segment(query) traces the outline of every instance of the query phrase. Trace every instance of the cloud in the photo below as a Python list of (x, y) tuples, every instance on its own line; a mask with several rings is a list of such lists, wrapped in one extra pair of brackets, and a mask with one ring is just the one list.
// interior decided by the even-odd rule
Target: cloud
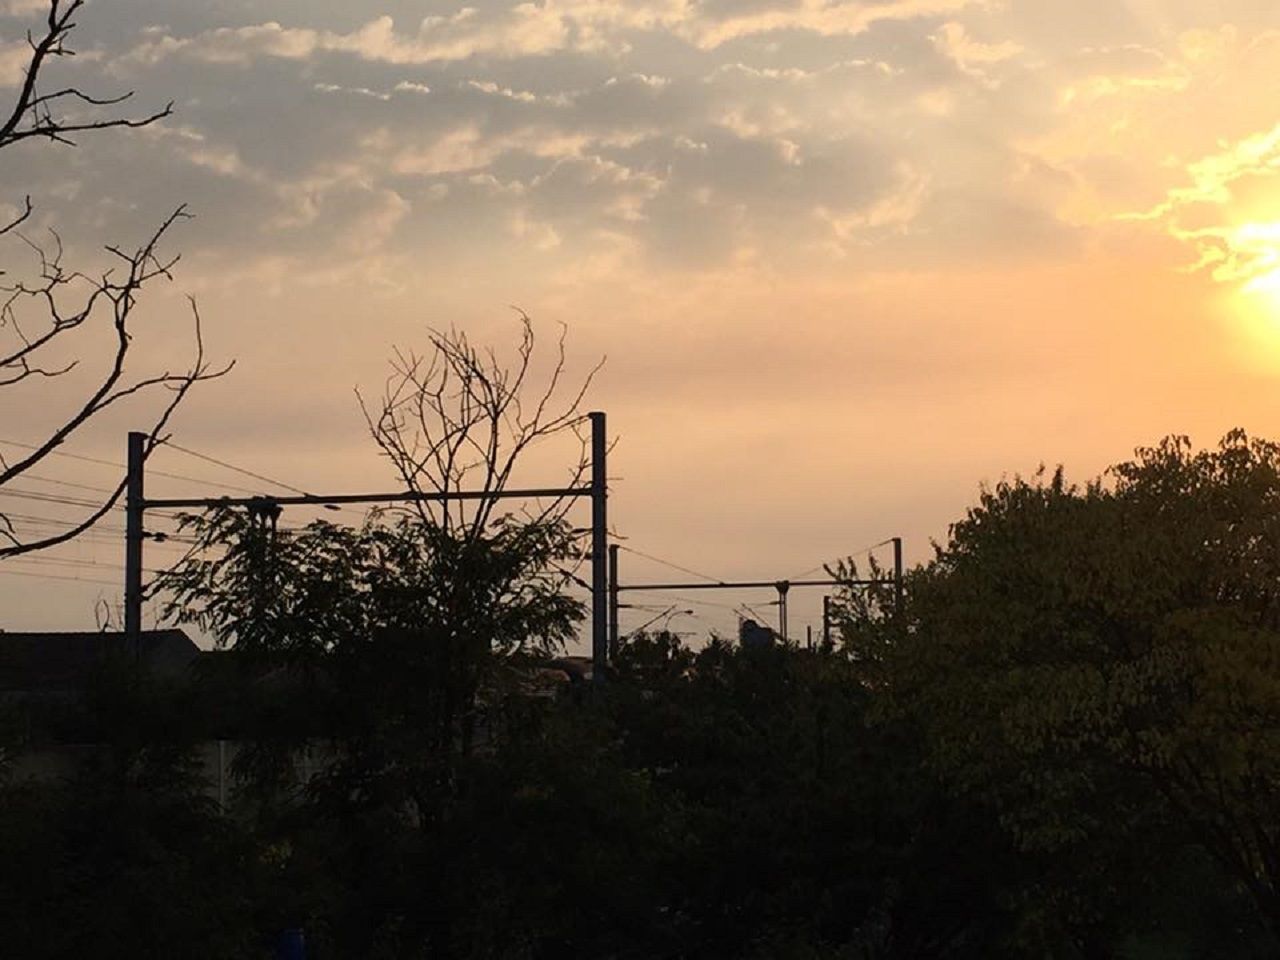
[(49, 8), (49, 0), (3, 0), (0, 4), (0, 15), (15, 17), (28, 17), (35, 14), (46, 13)]
[[(243, 250), (329, 258), (350, 255), (340, 238), (367, 230), (357, 197), (397, 212), (384, 236), (429, 247), (494, 230), (498, 246), (513, 238), (570, 266), (590, 259), (601, 235), (619, 237), (644, 261), (694, 269), (745, 258), (807, 267), (854, 256), (864, 265), (917, 256), (935, 263), (968, 236), (985, 256), (1004, 250), (1030, 256), (1063, 249), (1068, 230), (1057, 221), (1063, 186), (1023, 170), (1034, 136), (1055, 121), (1066, 89), (1081, 102), (1124, 99), (1103, 93), (1106, 83), (1134, 92), (1183, 75), (1179, 60), (1139, 36), (1046, 51), (1023, 31), (1010, 31), (1003, 7), (985, 0), (665, 0), (655, 3), (560, 0), (516, 4), (483, 0), (423, 17), (414, 4), (393, 2), (372, 19), (357, 9), (323, 13), (295, 0), (273, 0), (261, 22), (210, 24), (204, 14), (157, 15), (156, 0), (122, 0), (137, 26), (122, 33), (108, 65), (148, 98), (175, 88), (193, 93), (180, 107), (185, 135), (163, 141), (181, 164), (167, 178), (197, 191), (200, 174), (241, 183)], [(1214, 38), (1185, 37), (1180, 44), (1209, 60)], [(113, 188), (121, 204), (137, 203), (144, 192), (129, 184)], [(1043, 167), (1080, 176), (1048, 151)]]
[[(183, 56), (215, 63), (243, 65), (257, 58), (309, 59), (320, 53), (345, 53), (367, 60), (403, 65), (418, 65), (461, 61), (479, 57), (510, 59), (543, 55), (569, 50), (618, 56), (629, 50), (633, 35), (665, 30), (706, 51), (741, 38), (781, 32), (802, 32), (825, 36), (855, 36), (882, 22), (945, 16), (985, 5), (986, 0), (868, 0), (773, 2), (711, 7), (674, 0), (544, 0), (540, 3), (523, 2), (483, 11), (467, 6), (447, 15), (432, 15), (421, 20), (415, 32), (399, 32), (392, 17), (380, 16), (351, 31), (342, 32), (306, 27), (285, 27), (274, 20), (249, 26), (213, 28), (185, 38), (159, 31), (134, 47), (126, 59), (140, 64), (154, 64), (168, 57)], [(969, 55), (982, 56), (983, 48), (970, 44)]]
[(1015, 57), (1024, 49), (1018, 44), (1009, 40), (993, 44), (982, 43), (972, 38), (962, 23), (950, 21), (943, 25), (932, 38), (936, 47), (957, 65), (961, 71), (984, 82), (990, 82), (989, 69)]
[(1244, 138), (1187, 165), (1186, 172), (1189, 182), (1170, 189), (1163, 201), (1148, 210), (1122, 215), (1121, 220), (1158, 222), (1172, 236), (1195, 250), (1197, 259), (1185, 268), (1191, 271), (1207, 270), (1217, 282), (1251, 284), (1262, 281), (1280, 266), (1280, 205), (1273, 198), (1269, 209), (1248, 201), (1260, 182), (1269, 185), (1264, 192), (1276, 197), (1276, 178), (1280, 176), (1280, 123), (1271, 129)]
[(0, 44), (0, 87), (18, 86), (23, 80), (32, 55), (30, 49), (25, 43)]
[(985, 5), (983, 0), (893, 0), (841, 2), (822, 0), (801, 0), (791, 3), (751, 3), (718, 5), (719, 16), (690, 18), (674, 27), (702, 49), (713, 49), (740, 38), (787, 31), (807, 32), (823, 36), (857, 36), (877, 23), (944, 16)]

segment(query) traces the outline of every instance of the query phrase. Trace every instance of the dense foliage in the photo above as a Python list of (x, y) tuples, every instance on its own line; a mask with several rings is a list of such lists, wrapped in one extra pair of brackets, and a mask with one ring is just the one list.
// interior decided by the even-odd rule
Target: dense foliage
[[(840, 596), (837, 641), (828, 647), (743, 649), (717, 638), (694, 650), (669, 634), (639, 635), (622, 644), (603, 689), (576, 682), (551, 659), (582, 614), (561, 588), (578, 543), (567, 527), (501, 520), (482, 538), (434, 528), (419, 516), (351, 530), (323, 524), (290, 533), (228, 510), (194, 523), (196, 535), (222, 549), (175, 572), (179, 611), (215, 632), (229, 649), (183, 691), (105, 675), (84, 707), (100, 742), (68, 782), (10, 783), (0, 799), (0, 921), (15, 955), (268, 956), (282, 929), (305, 929), (312, 957), (669, 957), (673, 958), (1262, 957), (1276, 954), (1280, 673), (1276, 571), (1280, 570), (1280, 451), (1235, 433), (1209, 453), (1174, 438), (1080, 489), (1057, 473), (1004, 482), (984, 492), (931, 562), (912, 572), (901, 613), (888, 590)], [(224, 734), (241, 745), (239, 790), (225, 814), (211, 805), (189, 762), (191, 745)], [(305, 746), (319, 759), (317, 775), (299, 778), (294, 760)]]

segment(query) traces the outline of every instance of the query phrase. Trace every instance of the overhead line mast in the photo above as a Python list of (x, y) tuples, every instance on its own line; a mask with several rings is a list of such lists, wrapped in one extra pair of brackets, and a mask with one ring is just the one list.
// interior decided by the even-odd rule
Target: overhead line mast
[[(608, 590), (611, 606), (609, 646), (615, 650), (619, 639), (616, 613), (619, 593), (634, 591), (648, 591), (668, 593), (675, 591), (739, 589), (775, 589), (778, 593), (779, 621), (779, 634), (784, 640), (788, 637), (787, 596), (791, 587), (846, 586), (850, 587), (893, 586), (895, 615), (901, 616), (904, 601), (903, 578), (903, 555), (902, 538), (894, 537), (888, 542), (892, 543), (894, 552), (893, 576), (889, 578), (815, 579), (736, 581), (708, 581), (660, 583), (620, 584), (618, 580), (617, 547), (611, 548), (610, 581)], [(824, 625), (828, 615), (829, 603), (824, 602)]]
[(232, 506), (334, 505), (338, 504), (444, 502), (563, 497), (589, 497), (592, 502), (592, 649), (594, 682), (603, 682), (608, 655), (607, 550), (607, 443), (604, 412), (593, 412), (588, 415), (591, 425), (592, 472), (589, 486), (513, 490), (432, 492), (414, 491), (362, 494), (168, 498), (147, 499), (144, 494), (145, 433), (131, 432), (128, 437), (128, 470), (126, 486), (125, 633), (136, 640), (141, 635), (144, 514), (148, 509), (207, 509)]

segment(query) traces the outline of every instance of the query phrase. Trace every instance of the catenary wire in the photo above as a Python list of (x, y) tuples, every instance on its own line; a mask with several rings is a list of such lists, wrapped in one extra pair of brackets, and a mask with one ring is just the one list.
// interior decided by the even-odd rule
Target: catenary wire
[[(874, 550), (893, 542), (893, 538), (889, 538), (856, 551), (845, 554), (845, 557), (852, 558), (870, 554)], [(824, 563), (820, 565), (788, 578), (790, 580), (799, 580), (819, 572), (825, 572), (829, 563)]]
[(200, 453), (178, 445), (166, 440), (164, 446), (187, 455), (261, 481), (277, 486), (294, 493), (305, 496), (310, 496), (309, 492), (272, 478), (247, 470), (206, 454)]
[(5, 565), (0, 565), (0, 575), (15, 576), (93, 584), (118, 588), (120, 584), (116, 582), (83, 577), (10, 569)]
[[(261, 492), (254, 489), (173, 473), (148, 468), (147, 477), (159, 477), (210, 486), (251, 495)], [(122, 463), (52, 449), (51, 455), (123, 470), (128, 468)], [(34, 445), (17, 441), (0, 439), (0, 443), (30, 450), (40, 449)]]
[(661, 558), (648, 554), (624, 544), (619, 544), (619, 549), (623, 551), (643, 558), (678, 571), (707, 580), (713, 583), (724, 584), (724, 579), (711, 576), (691, 569)]

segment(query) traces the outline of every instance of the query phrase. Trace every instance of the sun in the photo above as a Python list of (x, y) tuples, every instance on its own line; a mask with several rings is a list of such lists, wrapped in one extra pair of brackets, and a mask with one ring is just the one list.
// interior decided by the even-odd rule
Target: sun
[(1242, 294), (1266, 309), (1275, 313), (1277, 321), (1280, 322), (1280, 266), (1257, 275), (1242, 286)]
[(1231, 256), (1213, 273), (1216, 281), (1236, 284), (1240, 299), (1250, 312), (1275, 332), (1280, 329), (1280, 222), (1245, 223), (1233, 229), (1225, 238)]

